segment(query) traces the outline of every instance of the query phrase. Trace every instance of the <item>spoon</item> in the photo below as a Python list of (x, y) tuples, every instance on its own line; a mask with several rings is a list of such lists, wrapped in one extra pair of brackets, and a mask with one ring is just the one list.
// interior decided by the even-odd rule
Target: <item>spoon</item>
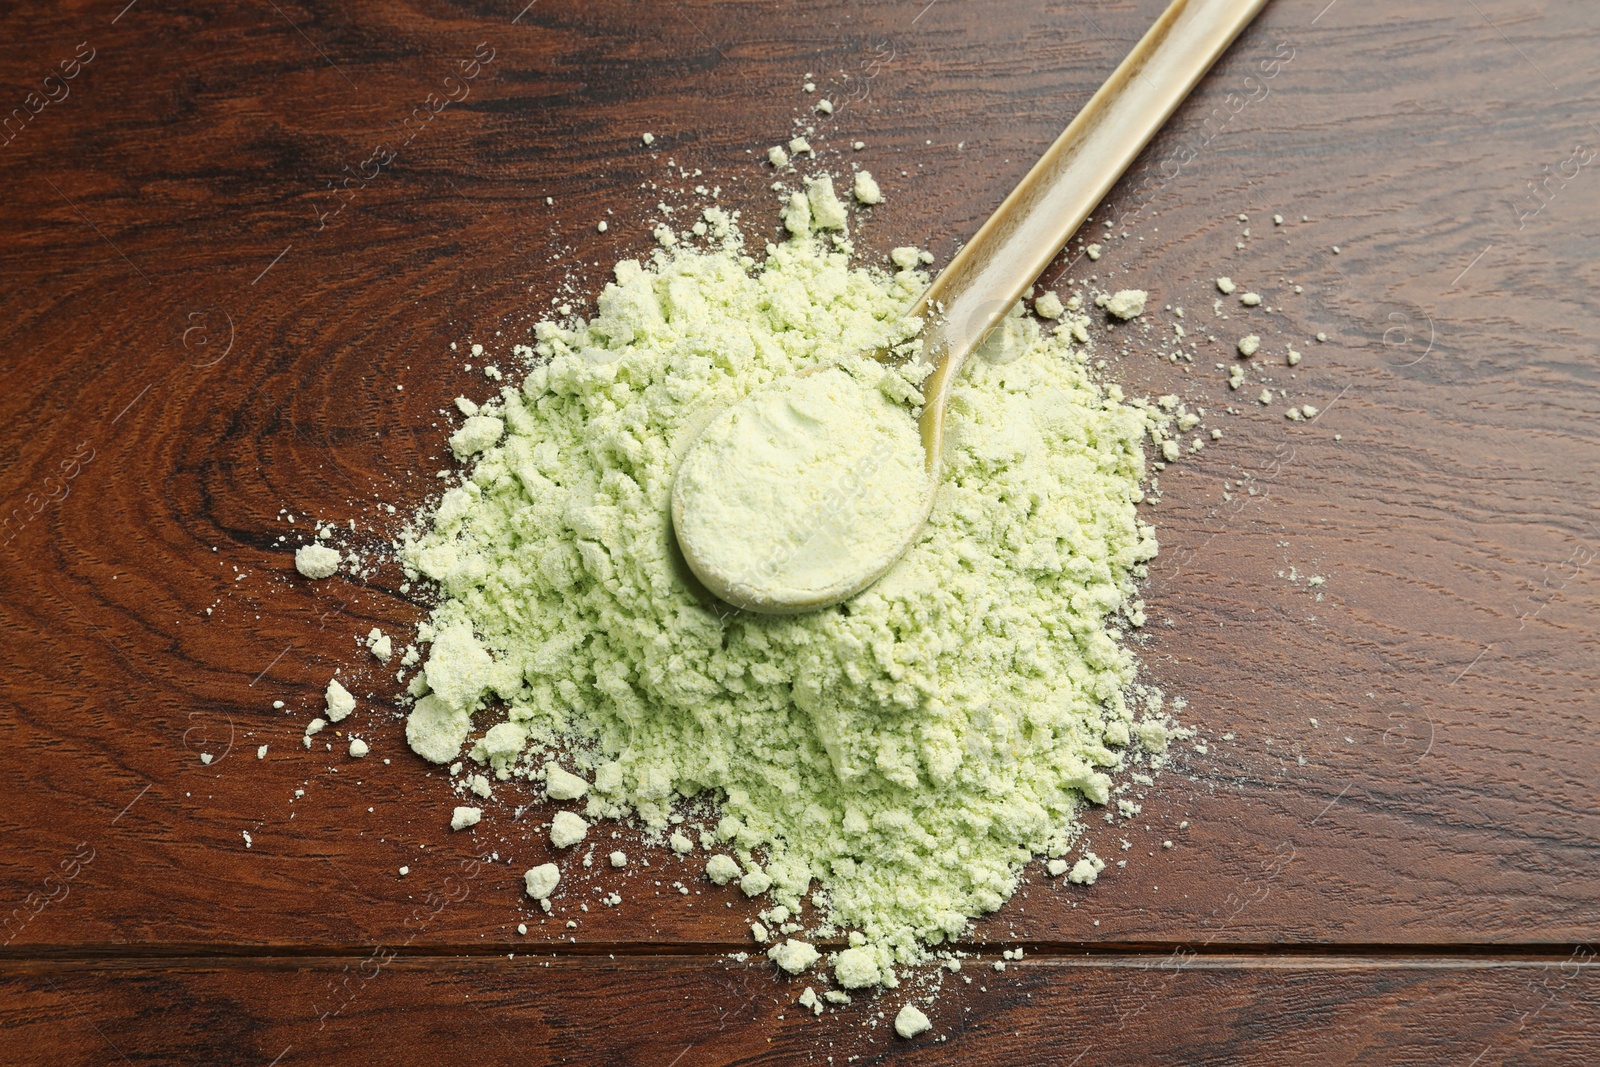
[[(1042, 272), (1184, 99), (1268, 0), (1175, 0), (1005, 200), (908, 310), (907, 318), (922, 318), (921, 359), (934, 367), (921, 386), (925, 400), (919, 426), (927, 486), (894, 498), (873, 496), (903, 483), (905, 472), (886, 460), (825, 486), (794, 486), (816, 498), (797, 523), (767, 522), (750, 531), (719, 531), (706, 475), (713, 435), (723, 438), (714, 473), (731, 476), (743, 462), (758, 463), (755, 451), (727, 445), (760, 430), (786, 435), (802, 452), (827, 446), (806, 436), (822, 423), (806, 418), (806, 407), (829, 402), (831, 383), (818, 382), (829, 368), (813, 366), (788, 381), (807, 395), (785, 401), (769, 390), (746, 399), (709, 425), (689, 448), (672, 491), (673, 527), (687, 565), (712, 594), (737, 607), (765, 614), (791, 614), (821, 609), (853, 597), (883, 576), (916, 540), (930, 512), (939, 479), (946, 411), (954, 383), (967, 359)], [(839, 522), (839, 486), (849, 486), (861, 513)]]

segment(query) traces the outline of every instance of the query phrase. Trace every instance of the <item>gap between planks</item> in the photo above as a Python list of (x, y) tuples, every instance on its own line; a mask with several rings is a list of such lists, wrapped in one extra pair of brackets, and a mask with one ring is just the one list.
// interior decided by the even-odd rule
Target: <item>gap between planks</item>
[[(1511, 966), (1543, 967), (1592, 954), (1590, 947), (1579, 944), (1519, 945), (1434, 945), (1368, 944), (1312, 945), (1238, 944), (1200, 947), (1181, 944), (1099, 943), (1089, 944), (1023, 943), (952, 944), (944, 947), (978, 956), (997, 954), (1000, 949), (1024, 949), (1023, 963), (1112, 968), (1178, 967), (1188, 969), (1489, 968)], [(509, 955), (550, 960), (708, 961), (739, 953), (762, 954), (753, 944), (609, 943), (568, 944), (518, 943), (389, 947), (376, 942), (367, 944), (254, 946), (173, 944), (136, 947), (81, 945), (47, 948), (35, 946), (0, 952), (0, 973), (61, 966), (134, 966), (156, 963), (201, 967), (211, 965), (291, 965), (365, 958), (382, 949), (398, 963), (493, 961)]]

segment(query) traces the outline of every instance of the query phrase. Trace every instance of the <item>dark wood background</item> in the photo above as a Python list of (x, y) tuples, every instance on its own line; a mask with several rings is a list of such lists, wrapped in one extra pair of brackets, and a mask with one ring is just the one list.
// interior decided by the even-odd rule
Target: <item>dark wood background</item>
[[(21, 107), (0, 143), (0, 496), (8, 510), (0, 584), (0, 918), (0, 1059), (8, 1063), (547, 1063), (660, 1065), (918, 1061), (1085, 1064), (1588, 1064), (1600, 1062), (1600, 985), (1587, 944), (1600, 932), (1600, 806), (1596, 332), (1600, 174), (1595, 11), (1559, 0), (1276, 0), (1218, 66), (1085, 230), (1115, 220), (1099, 263), (1059, 261), (1049, 275), (1150, 289), (1150, 329), (1101, 346), (1112, 375), (1137, 393), (1177, 391), (1212, 411), (1226, 438), (1164, 473), (1143, 660), (1201, 735), (1145, 795), (1142, 815), (1093, 832), (1100, 853), (1127, 862), (1084, 891), (1033, 879), (974, 935), (983, 961), (943, 980), (932, 1033), (908, 1048), (887, 1023), (936, 973), (817, 1020), (791, 1006), (801, 984), (736, 961), (755, 907), (672, 857), (568, 886), (557, 923), (540, 924), (517, 875), (547, 853), (506, 787), (477, 831), (451, 835), (444, 780), (409, 754), (388, 703), (397, 686), (354, 642), (375, 624), (401, 637), (426, 609), (390, 563), (312, 586), (292, 574), (291, 547), (313, 518), (347, 527), (346, 541), (375, 553), (440, 483), (449, 400), (489, 390), (454, 342), (487, 341), (500, 362), (566, 282), (582, 304), (618, 258), (644, 253), (661, 189), (720, 184), (756, 240), (777, 227), (759, 151), (787, 138), (808, 72), (840, 110), (817, 126), (825, 164), (871, 168), (890, 197), (856, 233), (863, 254), (923, 243), (945, 261), (1159, 13), (1161, 0), (713, 3), (245, 3), (97, 2), (0, 5), (0, 115)], [(482, 43), (494, 59), (338, 212), (330, 185), (355, 170)], [(357, 690), (373, 755), (358, 765), (299, 744), (335, 670)], [(1190, 369), (1159, 359), (1168, 304), (1219, 341)], [(1266, 339), (1249, 389), (1231, 395), (1216, 365), (1245, 331)], [(1275, 311), (1210, 310), (1220, 273), (1262, 293)], [(1252, 402), (1262, 380), (1325, 413), (1301, 424)], [(1027, 955), (1000, 975), (987, 964), (1015, 945)]]

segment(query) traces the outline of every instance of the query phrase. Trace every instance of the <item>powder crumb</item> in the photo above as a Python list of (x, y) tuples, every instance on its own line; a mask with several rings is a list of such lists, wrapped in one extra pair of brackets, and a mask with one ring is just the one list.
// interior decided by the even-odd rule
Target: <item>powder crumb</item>
[(596, 225), (597, 232), (604, 233), (608, 231), (608, 223), (604, 220), (600, 220)]
[(1259, 294), (1252, 292), (1248, 292), (1240, 295), (1240, 303), (1245, 306), (1250, 307), (1255, 307), (1261, 305), (1262, 299)]
[[(546, 791), (549, 798), (555, 800), (573, 800), (583, 797), (589, 788), (589, 783), (583, 778), (565, 770), (553, 762), (545, 765)], [(522, 747), (519, 741), (517, 748)]]
[(1144, 312), (1148, 295), (1145, 290), (1128, 289), (1118, 291), (1105, 301), (1104, 306), (1108, 313), (1124, 321), (1130, 320)]
[(358, 759), (366, 757), (370, 753), (370, 748), (367, 742), (359, 738), (352, 738), (349, 744), (348, 753), (350, 757)]
[(612, 851), (609, 856), (609, 862), (613, 868), (621, 868), (627, 866), (627, 857), (625, 853), (621, 851)]
[(831, 115), (834, 111), (834, 105), (827, 99), (821, 99), (816, 106), (816, 111), (825, 115)]
[(369, 633), (365, 642), (366, 646), (373, 656), (381, 662), (387, 663), (393, 654), (392, 639), (380, 629), (375, 627)]
[(799, 974), (813, 966), (821, 956), (818, 950), (811, 944), (791, 938), (780, 944), (772, 946), (766, 955), (782, 970), (792, 975)]
[(307, 578), (315, 580), (327, 578), (337, 570), (342, 558), (338, 551), (320, 544), (310, 544), (298, 548), (295, 553), (295, 564), (297, 571)]
[(1100, 872), (1104, 870), (1106, 863), (1093, 852), (1086, 852), (1083, 857), (1076, 862), (1067, 876), (1069, 882), (1081, 885), (1091, 885), (1096, 882)]
[(1301, 411), (1307, 420), (1315, 418), (1319, 414), (1320, 409), (1310, 404), (1302, 405)]
[(646, 146), (653, 145), (655, 138), (653, 134), (645, 131), (641, 136), (642, 143)]
[(1218, 290), (1226, 295), (1230, 295), (1234, 292), (1236, 288), (1235, 284), (1231, 278), (1225, 276), (1215, 279), (1215, 284)]
[(916, 269), (920, 263), (920, 253), (917, 248), (909, 246), (893, 248), (889, 254), (890, 259), (900, 271), (908, 271)]
[(864, 946), (855, 946), (841, 951), (835, 961), (835, 978), (839, 985), (847, 989), (856, 989), (879, 984), (883, 976), (879, 952)]
[(1273, 400), (1273, 394), (1271, 390), (1264, 388), (1257, 398), (1259, 403), (1263, 405), (1270, 405)]
[(329, 682), (325, 694), (326, 711), (328, 720), (332, 722), (339, 722), (347, 716), (354, 710), (356, 703), (355, 699), (341, 683), (334, 679)]
[(788, 150), (791, 156), (795, 156), (805, 153), (809, 153), (814, 154), (811, 146), (806, 138), (797, 136), (788, 142)]
[(1100, 257), (1102, 253), (1102, 246), (1097, 243), (1090, 243), (1086, 249), (1086, 254), (1091, 261), (1097, 261)]
[(685, 855), (691, 852), (694, 847), (692, 840), (680, 833), (675, 832), (670, 835), (669, 842), (672, 851), (680, 855)]
[(1059, 319), (1065, 310), (1059, 297), (1054, 291), (1047, 291), (1034, 299), (1034, 311), (1041, 318), (1048, 320)]
[(1280, 226), (1284, 224), (1284, 217), (1278, 213), (1273, 216), (1273, 222), (1275, 226)]
[(1066, 860), (1058, 858), (1048, 860), (1047, 867), (1048, 873), (1052, 876), (1059, 876), (1067, 872), (1069, 865)]
[(1288, 351), (1286, 358), (1286, 364), (1289, 366), (1297, 366), (1300, 362), (1302, 357), (1301, 353), (1291, 348)]
[(265, 744), (258, 746), (256, 753), (258, 760), (264, 760), (267, 754), (269, 746)]
[(881, 203), (885, 200), (880, 187), (869, 171), (863, 170), (856, 173), (853, 183), (853, 195), (856, 200), (865, 205), (875, 205)]
[(807, 986), (795, 1001), (799, 1006), (810, 1010), (816, 1015), (821, 1015), (824, 1009), (813, 987)]
[(706, 875), (715, 884), (720, 886), (725, 885), (740, 874), (740, 869), (736, 861), (724, 854), (712, 855), (706, 865)]
[(526, 871), (524, 876), (526, 895), (533, 899), (547, 902), (560, 880), (560, 869), (553, 863), (546, 863)]
[(466, 419), (461, 428), (450, 436), (449, 445), (458, 460), (465, 460), (497, 443), (504, 432), (504, 424), (502, 420), (492, 416), (476, 415)]
[(1261, 341), (1260, 336), (1251, 334), (1243, 337), (1237, 342), (1237, 350), (1240, 358), (1249, 358), (1256, 354), (1260, 347)]
[(1325, 343), (1328, 339), (1327, 334), (1323, 332), (1318, 332), (1315, 336), (1315, 338), (1318, 342)]
[(806, 197), (810, 211), (812, 230), (845, 230), (848, 219), (843, 205), (837, 198), (831, 177), (825, 175), (806, 179)]
[(931, 1029), (932, 1024), (926, 1014), (912, 1004), (908, 1003), (899, 1010), (894, 1022), (895, 1032), (903, 1039), (912, 1039)]
[(781, 168), (785, 166), (789, 163), (789, 156), (782, 146), (774, 146), (768, 149), (767, 158), (770, 164), (776, 168)]
[(550, 832), (550, 841), (555, 848), (566, 848), (575, 845), (583, 840), (590, 826), (583, 818), (571, 812), (561, 811), (553, 816)]

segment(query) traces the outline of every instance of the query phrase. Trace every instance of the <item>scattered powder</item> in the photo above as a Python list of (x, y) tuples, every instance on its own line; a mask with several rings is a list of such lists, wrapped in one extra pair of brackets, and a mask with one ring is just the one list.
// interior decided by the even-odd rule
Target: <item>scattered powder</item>
[[(427, 649), (406, 731), (412, 748), (436, 764), (468, 757), (497, 774), (561, 781), (546, 765), (558, 746), (586, 776), (586, 817), (637, 817), (659, 831), (689, 797), (714, 799), (721, 811), (706, 877), (771, 899), (787, 916), (813, 904), (812, 929), (853, 934), (832, 965), (840, 986), (896, 985), (895, 965), (927, 959), (927, 946), (958, 935), (1009, 897), (1030, 854), (1062, 855), (1078, 834), (1085, 804), (1105, 804), (1136, 714), (1127, 697), (1136, 669), (1117, 619), (1143, 619), (1134, 595), (1157, 544), (1135, 512), (1145, 471), (1142, 442), (1166, 417), (1093, 381), (1069, 330), (1019, 332), (1003, 361), (975, 358), (953, 389), (942, 484), (923, 534), (887, 576), (843, 606), (803, 615), (771, 618), (732, 611), (699, 590), (677, 556), (667, 513), (672, 486), (688, 444), (733, 404), (820, 360), (895, 346), (909, 335), (900, 313), (927, 283), (914, 248), (894, 275), (850, 266), (847, 247), (814, 235), (834, 221), (831, 183), (814, 182), (784, 206), (791, 238), (749, 258), (731, 224), (706, 249), (662, 240), (648, 263), (619, 262), (592, 319), (537, 324), (537, 365), (463, 422), (450, 444), (472, 467), (401, 547), (408, 578), (436, 582), (442, 599), (417, 636)], [(882, 384), (859, 395), (916, 411), (915, 376), (849, 364), (828, 373), (861, 386), (871, 370)], [(553, 816), (550, 842), (560, 849), (581, 842), (590, 824), (566, 810)], [(544, 901), (560, 877), (552, 863), (526, 872), (528, 895)], [(1112, 298), (1133, 317), (1146, 295), (1132, 289)]]

